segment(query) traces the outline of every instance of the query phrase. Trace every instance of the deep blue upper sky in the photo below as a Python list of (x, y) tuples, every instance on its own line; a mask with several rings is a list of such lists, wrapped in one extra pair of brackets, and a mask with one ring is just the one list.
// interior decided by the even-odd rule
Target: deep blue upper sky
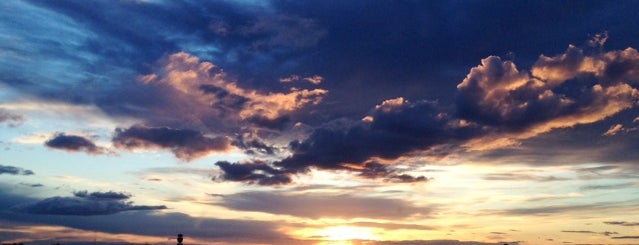
[[(467, 217), (441, 203), (474, 204), (472, 211), (507, 219), (519, 215), (566, 214), (572, 223), (597, 222), (615, 226), (630, 221), (602, 221), (606, 217), (627, 211), (601, 200), (636, 204), (629, 187), (636, 186), (639, 133), (639, 1), (297, 1), (96, 0), (24, 1), (0, 1), (0, 143), (5, 152), (0, 161), (0, 202), (0, 219), (13, 223), (53, 225), (115, 234), (121, 217), (138, 217), (142, 220), (177, 220), (158, 231), (142, 230), (134, 235), (159, 235), (181, 222), (220, 225), (229, 222), (247, 233), (220, 232), (214, 234), (195, 226), (189, 229), (202, 238), (249, 236), (252, 229), (266, 229), (269, 240), (286, 235), (275, 216), (297, 226), (291, 217), (303, 220), (307, 229), (320, 217), (339, 217), (363, 225), (438, 232), (434, 240), (453, 228), (476, 225), (446, 223), (438, 214), (453, 213), (457, 221)], [(501, 206), (497, 199), (509, 200), (516, 194), (499, 192), (512, 186), (499, 181), (520, 181), (537, 189), (531, 194)], [(477, 181), (486, 192), (467, 192), (454, 184), (464, 176)], [(607, 209), (593, 222), (566, 210)], [(201, 206), (235, 212), (233, 219), (196, 212)], [(108, 223), (94, 226), (76, 216), (102, 216)], [(423, 184), (436, 201), (401, 198), (427, 195), (417, 186)], [(428, 187), (451, 185), (440, 190), (464, 197), (457, 201)], [(489, 237), (480, 241), (502, 241), (497, 225)], [(589, 191), (610, 189), (622, 192), (588, 196)], [(563, 235), (611, 233), (558, 230)], [(390, 205), (409, 210), (400, 214), (383, 207)], [(359, 214), (349, 208), (370, 205)], [(541, 205), (538, 200), (566, 201)], [(211, 186), (224, 190), (202, 191)], [(547, 188), (548, 183), (565, 183)], [(485, 197), (490, 192), (500, 198)], [(403, 223), (389, 223), (395, 218)]]

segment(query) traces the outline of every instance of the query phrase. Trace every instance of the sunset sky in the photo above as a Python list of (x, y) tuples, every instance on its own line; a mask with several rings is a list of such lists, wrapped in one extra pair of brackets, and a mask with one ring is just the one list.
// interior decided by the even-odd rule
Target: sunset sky
[(333, 0), (302, 1), (96, 0), (1, 0), (0, 5), (0, 242), (35, 244), (175, 244), (178, 232), (185, 235), (185, 244), (399, 245), (460, 245), (639, 244), (639, 14), (639, 1), (355, 1)]

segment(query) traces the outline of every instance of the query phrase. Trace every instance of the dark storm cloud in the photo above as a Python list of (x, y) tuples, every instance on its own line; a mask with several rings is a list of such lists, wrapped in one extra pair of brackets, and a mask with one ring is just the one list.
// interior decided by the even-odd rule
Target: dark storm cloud
[(132, 211), (155, 210), (166, 209), (166, 206), (156, 206), (134, 205), (130, 202), (122, 201), (130, 198), (124, 194), (115, 192), (97, 192), (89, 193), (84, 191), (74, 193), (74, 197), (53, 197), (14, 206), (10, 210), (14, 212), (42, 215), (68, 215), (81, 216), (104, 215), (109, 215), (127, 211)]
[[(401, 98), (384, 101), (381, 105), (376, 106), (369, 116), (359, 121), (337, 120), (316, 129), (304, 141), (294, 141), (290, 143), (290, 148), (293, 154), (285, 159), (274, 162), (270, 168), (283, 174), (303, 173), (312, 168), (331, 170), (347, 170), (360, 173), (361, 177), (385, 180), (391, 182), (422, 182), (428, 180), (423, 176), (411, 176), (376, 163), (368, 162), (370, 158), (377, 157), (387, 159), (395, 159), (407, 153), (414, 151), (424, 150), (436, 145), (470, 137), (473, 133), (470, 129), (473, 125), (458, 125), (438, 109), (435, 103), (422, 101), (413, 103)], [(252, 163), (242, 169), (248, 174), (258, 170)], [(240, 169), (240, 162), (232, 165)], [(223, 166), (231, 166), (227, 162)], [(235, 178), (238, 182), (243, 179)]]
[(49, 139), (45, 143), (46, 146), (54, 149), (58, 149), (72, 152), (76, 152), (80, 151), (85, 152), (89, 154), (103, 154), (107, 152), (104, 148), (96, 146), (94, 142), (82, 136), (70, 135), (63, 133), (56, 133), (53, 138)]
[(221, 201), (221, 205), (234, 210), (253, 211), (296, 216), (316, 219), (321, 218), (333, 217), (338, 218), (352, 218), (365, 217), (383, 219), (402, 219), (417, 215), (429, 215), (433, 210), (429, 208), (415, 206), (408, 202), (398, 199), (394, 199), (371, 197), (361, 197), (350, 195), (342, 195), (320, 194), (315, 193), (294, 195), (281, 193), (253, 192), (246, 192), (223, 196)]
[(230, 140), (226, 137), (221, 136), (215, 137), (210, 137), (198, 131), (187, 129), (176, 129), (165, 127), (155, 127), (133, 126), (129, 128), (117, 128), (114, 136), (112, 140), (116, 147), (129, 150), (158, 148), (171, 150), (175, 156), (184, 161), (189, 161), (206, 155), (213, 152), (224, 152), (231, 149)]
[(0, 165), (0, 174), (20, 175), (34, 175), (34, 172), (31, 170), (27, 170), (19, 167), (4, 165)]
[(292, 156), (275, 163), (275, 165), (289, 169), (302, 171), (309, 167), (315, 167), (323, 169), (343, 169), (348, 168), (343, 164), (362, 164), (372, 157), (377, 157), (389, 159), (394, 159), (408, 152), (427, 149), (432, 146), (448, 142), (456, 137), (462, 138), (467, 136), (456, 134), (463, 131), (449, 127), (450, 119), (443, 116), (434, 103), (428, 102), (419, 102), (413, 103), (401, 98), (388, 100), (375, 108), (368, 119), (343, 124), (329, 125), (317, 129), (305, 140), (291, 143)]
[(0, 109), (0, 123), (6, 123), (11, 127), (15, 127), (23, 123), (23, 122), (27, 120), (22, 115), (16, 114)]
[[(481, 60), (481, 65), (474, 67), (459, 85), (455, 103), (456, 111), (452, 114), (435, 103), (421, 101), (414, 103), (402, 98), (386, 100), (360, 121), (336, 121), (319, 126), (304, 140), (290, 142), (291, 156), (273, 163), (278, 170), (291, 173), (304, 172), (311, 168), (338, 170), (356, 170), (353, 164), (364, 170), (362, 176), (374, 177), (380, 168), (365, 169), (364, 163), (374, 157), (394, 159), (414, 151), (427, 150), (434, 146), (445, 144), (457, 144), (469, 150), (492, 150), (519, 144), (523, 140), (533, 138), (550, 131), (597, 123), (635, 107), (639, 101), (639, 91), (634, 87), (639, 80), (633, 65), (627, 65), (615, 69), (615, 73), (625, 74), (618, 77), (612, 77), (607, 71), (618, 63), (639, 64), (639, 52), (632, 48), (614, 51), (583, 49), (571, 45), (564, 53), (550, 57), (542, 55), (532, 66), (531, 71), (519, 70), (513, 61), (503, 60), (495, 55)], [(539, 156), (539, 152), (530, 152), (533, 161)], [(550, 181), (563, 179), (550, 176), (545, 180)], [(504, 179), (504, 176), (488, 176), (492, 179)], [(409, 176), (403, 176), (406, 181), (413, 181)]]

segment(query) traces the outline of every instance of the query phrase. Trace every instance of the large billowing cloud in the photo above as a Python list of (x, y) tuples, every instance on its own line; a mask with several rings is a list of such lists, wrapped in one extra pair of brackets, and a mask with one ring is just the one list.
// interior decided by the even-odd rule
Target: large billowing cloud
[(80, 216), (103, 215), (108, 215), (126, 211), (155, 210), (166, 209), (166, 206), (156, 206), (134, 205), (130, 202), (124, 201), (131, 196), (122, 193), (112, 192), (96, 192), (90, 193), (83, 191), (74, 193), (74, 197), (54, 197), (48, 198), (38, 201), (22, 204), (12, 207), (12, 211), (32, 214), (47, 215), (75, 215)]
[[(426, 179), (402, 175), (393, 171), (392, 166), (375, 164), (374, 158), (395, 159), (413, 152), (429, 150), (433, 147), (448, 144), (472, 150), (490, 149), (517, 144), (522, 140), (529, 139), (556, 129), (599, 122), (636, 106), (639, 100), (639, 90), (635, 89), (639, 81), (635, 69), (639, 64), (639, 52), (631, 48), (620, 51), (585, 51), (571, 45), (565, 53), (552, 57), (541, 56), (529, 71), (519, 70), (513, 62), (493, 56), (483, 59), (480, 66), (474, 67), (458, 87), (454, 113), (433, 102), (420, 101), (411, 102), (401, 97), (384, 101), (360, 121), (336, 120), (318, 127), (304, 140), (292, 141), (289, 146), (292, 155), (268, 165), (269, 171), (264, 174), (265, 163), (257, 165), (250, 163), (242, 167), (239, 163), (232, 165), (225, 163), (223, 171), (240, 168), (249, 179), (226, 178), (230, 180), (260, 183), (256, 179), (289, 173), (301, 173), (311, 168), (355, 171), (364, 177), (377, 178), (384, 175), (387, 181), (408, 182)], [(282, 177), (279, 183), (284, 183), (289, 180)]]
[(597, 52), (587, 55), (583, 50), (571, 45), (565, 53), (551, 57), (541, 55), (530, 71), (519, 70), (513, 62), (493, 56), (483, 59), (480, 65), (472, 69), (463, 82), (458, 85), (457, 110), (459, 117), (491, 127), (497, 132), (469, 145), (478, 148), (497, 147), (517, 143), (518, 140), (530, 138), (559, 128), (568, 128), (576, 125), (594, 123), (636, 106), (639, 99), (639, 92), (636, 88), (639, 77), (636, 70), (639, 65), (639, 53), (633, 47), (621, 51)]
[(202, 157), (214, 152), (224, 152), (232, 149), (229, 138), (222, 136), (209, 136), (195, 130), (185, 129), (176, 129), (165, 127), (155, 127), (134, 126), (125, 129), (121, 128), (117, 128), (113, 138), (113, 142), (116, 147), (129, 150), (142, 149), (151, 149), (156, 148), (163, 149), (167, 149), (173, 152), (175, 156), (182, 160), (187, 161)]
[(73, 135), (69, 135), (62, 133), (56, 133), (54, 137), (46, 141), (45, 144), (46, 146), (54, 149), (58, 149), (73, 152), (82, 151), (91, 154), (103, 154), (107, 152), (105, 148), (97, 146), (94, 142), (82, 136)]
[[(370, 115), (359, 121), (334, 121), (317, 129), (304, 140), (290, 142), (291, 156), (275, 162), (270, 166), (260, 163), (230, 164), (226, 162), (218, 162), (225, 174), (225, 180), (244, 181), (255, 183), (274, 183), (272, 178), (276, 177), (280, 180), (277, 184), (287, 183), (289, 179), (281, 175), (306, 172), (311, 168), (331, 170), (346, 170), (360, 173), (360, 177), (375, 179), (379, 178), (391, 182), (417, 182), (426, 180), (424, 176), (415, 177), (393, 170), (392, 166), (388, 166), (368, 160), (375, 157), (386, 159), (395, 159), (409, 152), (424, 150), (436, 145), (470, 137), (472, 125), (459, 123), (440, 111), (435, 103), (423, 101), (417, 102), (410, 102), (402, 98), (385, 101), (373, 109)], [(243, 178), (235, 177), (240, 173)]]

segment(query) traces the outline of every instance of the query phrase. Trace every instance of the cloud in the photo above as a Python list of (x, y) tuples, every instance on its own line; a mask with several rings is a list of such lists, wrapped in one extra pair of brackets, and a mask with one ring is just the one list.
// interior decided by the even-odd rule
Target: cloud
[(633, 187), (638, 185), (637, 183), (633, 182), (630, 182), (626, 183), (615, 184), (605, 185), (587, 185), (580, 187), (580, 190), (615, 190), (620, 189)]
[(614, 203), (591, 203), (587, 204), (563, 205), (540, 206), (538, 207), (523, 208), (519, 208), (503, 210), (486, 210), (490, 214), (505, 215), (524, 216), (529, 215), (542, 216), (546, 216), (561, 213), (569, 213), (573, 212), (577, 213), (582, 212), (592, 212), (595, 210), (602, 210), (602, 211), (613, 208), (622, 208), (629, 207), (624, 204)]
[[(606, 178), (611, 179), (635, 179), (637, 176), (637, 169), (631, 165), (630, 166), (618, 165), (601, 165), (603, 166), (587, 167), (580, 167), (575, 169), (576, 174), (579, 179), (587, 180), (602, 179)], [(623, 186), (617, 186), (622, 188)], [(622, 185), (626, 185), (624, 184), (619, 184)], [(626, 183), (627, 184), (631, 183)]]
[(21, 185), (34, 188), (41, 187), (45, 186), (43, 184), (35, 183), (36, 184), (22, 183), (23, 182), (19, 183)]
[[(83, 244), (92, 243), (97, 231), (117, 235), (128, 234), (135, 236), (166, 237), (169, 233), (172, 237), (178, 232), (185, 234), (188, 241), (194, 242), (200, 240), (200, 243), (223, 242), (235, 244), (254, 243), (268, 241), (274, 244), (283, 244), (292, 240), (277, 229), (283, 224), (279, 222), (252, 220), (220, 219), (190, 216), (186, 214), (173, 212), (148, 212), (154, 210), (167, 208), (162, 206), (139, 206), (125, 203), (120, 199), (100, 198), (96, 199), (80, 197), (58, 197), (38, 200), (20, 195), (14, 195), (0, 190), (0, 220), (0, 224), (5, 225), (4, 230), (10, 225), (26, 228), (32, 228), (42, 226), (55, 226), (61, 228), (66, 227), (83, 230), (80, 234), (67, 234), (70, 238), (76, 235), (90, 237)], [(112, 193), (122, 193), (110, 191), (108, 192), (87, 192), (88, 194), (97, 193), (105, 194)], [(49, 207), (43, 210), (32, 210), (38, 206), (43, 209), (46, 203)], [(51, 204), (54, 199), (60, 199), (57, 204)], [(71, 201), (67, 199), (78, 199), (83, 201)], [(104, 234), (98, 234), (98, 240)], [(28, 210), (19, 210), (24, 207)]]
[[(335, 120), (315, 129), (307, 138), (301, 141), (292, 141), (289, 145), (292, 155), (284, 159), (267, 164), (271, 169), (279, 174), (293, 174), (306, 172), (312, 168), (328, 170), (345, 170), (358, 173), (360, 177), (375, 179), (381, 179), (388, 182), (405, 183), (426, 181), (427, 177), (404, 174), (390, 166), (384, 166), (370, 160), (373, 158), (394, 159), (415, 151), (422, 151), (438, 145), (468, 138), (474, 134), (471, 129), (473, 125), (460, 125), (439, 110), (436, 103), (427, 101), (411, 102), (403, 98), (398, 98), (385, 101), (372, 110), (367, 120), (354, 121), (346, 120)], [(252, 171), (263, 171), (251, 163), (247, 163)], [(236, 163), (232, 166), (239, 168), (241, 163)], [(260, 163), (259, 168), (263, 168), (264, 163)]]
[(589, 46), (594, 47), (601, 47), (605, 44), (609, 37), (607, 31), (604, 31), (606, 32), (596, 34), (587, 42)]
[(231, 181), (242, 181), (250, 184), (271, 185), (277, 185), (288, 184), (292, 182), (292, 180), (289, 174), (273, 168), (264, 163), (248, 163), (242, 164), (232, 163), (225, 161), (219, 161), (215, 164), (225, 173), (220, 177), (224, 180)]
[(455, 130), (448, 127), (449, 119), (442, 115), (437, 108), (435, 103), (422, 101), (413, 103), (401, 98), (385, 101), (374, 109), (370, 115), (371, 121), (342, 122), (338, 121), (326, 125), (317, 129), (305, 140), (291, 142), (290, 147), (294, 155), (275, 163), (275, 165), (283, 168), (302, 171), (309, 167), (316, 167), (322, 169), (347, 169), (349, 164), (363, 165), (366, 161), (373, 157), (378, 157), (386, 159), (394, 159), (412, 151), (423, 150), (433, 146), (447, 142), (457, 136)]
[(132, 202), (125, 202), (130, 196), (121, 193), (111, 192), (97, 192), (89, 193), (84, 191), (74, 193), (74, 197), (53, 197), (33, 202), (16, 205), (9, 210), (16, 212), (43, 215), (70, 215), (81, 216), (104, 215), (109, 215), (121, 212), (130, 211), (157, 210), (166, 209), (166, 206), (145, 206), (133, 205)]
[(635, 222), (619, 221), (607, 221), (602, 223), (606, 224), (611, 225), (630, 226), (639, 226), (639, 222)]
[(287, 122), (286, 118), (292, 113), (310, 104), (318, 104), (329, 91), (322, 89), (305, 89), (291, 88), (286, 92), (270, 92), (266, 93), (255, 90), (242, 88), (237, 82), (229, 81), (225, 72), (212, 63), (198, 60), (199, 58), (188, 53), (180, 52), (169, 56), (160, 63), (161, 68), (154, 73), (140, 77), (138, 80), (146, 86), (158, 90), (160, 100), (168, 100), (162, 103), (167, 107), (159, 108), (160, 118), (176, 117), (202, 124), (207, 127), (222, 123), (224, 125), (237, 127), (239, 123), (252, 123), (270, 128), (278, 128), (280, 124)]
[(402, 200), (373, 197), (363, 197), (351, 195), (343, 195), (312, 193), (304, 194), (287, 194), (280, 192), (245, 192), (229, 195), (225, 195), (222, 199), (220, 205), (234, 210), (263, 212), (275, 214), (289, 215), (314, 219), (325, 218), (358, 218), (363, 217), (377, 219), (392, 219), (397, 220), (419, 215), (427, 216), (432, 212), (432, 208), (419, 207), (415, 206), (408, 202)]
[(301, 79), (299, 75), (291, 75), (287, 77), (283, 77), (279, 79), (280, 82), (285, 83), (289, 83), (293, 82), (298, 81)]
[(279, 78), (281, 79), (278, 80), (282, 83), (289, 83), (298, 81), (302, 80), (306, 81), (315, 85), (319, 85), (324, 79), (323, 77), (319, 75), (315, 75), (307, 77), (302, 78), (298, 75), (289, 75), (291, 76)]
[(540, 182), (559, 181), (572, 180), (569, 178), (564, 178), (552, 176), (536, 176), (527, 174), (507, 173), (490, 173), (492, 174), (487, 174), (481, 179), (487, 180), (510, 181), (531, 181)]
[(245, 153), (250, 154), (260, 154), (271, 155), (275, 154), (278, 150), (276, 147), (270, 146), (263, 142), (257, 139), (244, 139), (244, 137), (242, 137), (238, 136), (236, 140), (233, 143), (233, 145), (245, 150)]
[(0, 176), (1, 174), (20, 175), (33, 175), (36, 174), (32, 171), (17, 167), (4, 165), (0, 165)]
[[(412, 102), (402, 97), (385, 100), (368, 113), (362, 121), (335, 120), (317, 127), (306, 139), (290, 142), (289, 147), (292, 154), (288, 157), (267, 164), (272, 168), (285, 173), (302, 173), (311, 168), (355, 171), (366, 177), (374, 177), (378, 173), (389, 173), (375, 168), (366, 169), (365, 164), (373, 158), (394, 159), (416, 152), (424, 152), (434, 147), (447, 144), (458, 151), (489, 150), (498, 155), (495, 149), (518, 145), (524, 140), (533, 138), (556, 129), (574, 127), (578, 125), (590, 125), (604, 120), (636, 106), (639, 99), (639, 90), (635, 89), (637, 77), (632, 71), (639, 60), (639, 52), (631, 48), (621, 51), (586, 51), (571, 45), (564, 53), (553, 57), (540, 56), (529, 71), (518, 69), (514, 62), (494, 56), (490, 56), (482, 60), (479, 66), (472, 68), (464, 80), (458, 85), (454, 112), (433, 102), (423, 101)], [(537, 181), (565, 180), (551, 176)], [(505, 176), (488, 176), (487, 178), (504, 180)], [(536, 157), (538, 153), (530, 151), (531, 157)], [(531, 180), (534, 176), (519, 176)], [(414, 181), (408, 176), (404, 176), (406, 181)], [(616, 133), (615, 127), (608, 134)]]
[(208, 136), (198, 131), (187, 129), (177, 129), (166, 127), (149, 127), (136, 125), (129, 128), (117, 128), (114, 136), (112, 140), (115, 147), (128, 150), (143, 149), (166, 149), (171, 150), (176, 157), (184, 161), (190, 161), (197, 158), (203, 157), (214, 152), (225, 152), (231, 149), (231, 142), (227, 137), (221, 136), (214, 137)]
[(606, 236), (615, 235), (619, 233), (617, 232), (611, 232), (607, 231), (601, 232), (588, 231), (584, 230), (563, 230), (560, 232), (569, 233), (573, 233), (590, 234), (598, 234)]
[(85, 190), (86, 191), (81, 191), (75, 192), (73, 193), (75, 197), (90, 199), (105, 199), (120, 200), (129, 199), (132, 195), (120, 192), (109, 191), (107, 192), (93, 192), (89, 193), (89, 192)]
[[(214, 242), (222, 242), (230, 244), (248, 244), (261, 243), (268, 241), (274, 244), (283, 244), (292, 240), (278, 231), (278, 224), (274, 222), (250, 220), (219, 219), (194, 217), (181, 213), (135, 212), (123, 212), (115, 214), (102, 216), (66, 216), (62, 219), (51, 215), (37, 215), (20, 213), (2, 212), (0, 216), (0, 220), (11, 221), (2, 224), (16, 223), (25, 226), (34, 227), (48, 225), (68, 227), (82, 230), (81, 234), (66, 234), (70, 237), (77, 235), (84, 236), (85, 241), (77, 244), (85, 244), (92, 243), (96, 235), (93, 231), (115, 234), (129, 234), (133, 236), (146, 236), (164, 238), (160, 242), (165, 242), (167, 236), (174, 237), (177, 231), (185, 234), (186, 240), (195, 243), (200, 240), (202, 242), (197, 244), (206, 244)], [(149, 242), (144, 237), (139, 243)], [(98, 234), (98, 238), (103, 234)]]
[(619, 236), (617, 237), (612, 237), (612, 239), (639, 239), (639, 236)]
[(80, 151), (95, 155), (102, 154), (106, 153), (108, 151), (105, 148), (96, 146), (92, 141), (82, 136), (70, 135), (63, 133), (56, 133), (53, 137), (45, 142), (46, 146), (54, 149), (58, 149), (72, 152), (76, 152)]
[(12, 113), (5, 110), (0, 109), (0, 123), (4, 123), (6, 122), (11, 127), (16, 127), (20, 125), (27, 120), (21, 115)]
[(612, 126), (602, 135), (605, 136), (613, 136), (624, 130), (623, 125), (621, 124), (616, 124)]
[(463, 81), (457, 86), (458, 92), (456, 101), (457, 113), (461, 118), (495, 128), (503, 133), (491, 135), (468, 146), (474, 146), (494, 142), (495, 147), (516, 144), (519, 140), (533, 137), (557, 128), (569, 128), (581, 124), (589, 124), (603, 120), (627, 109), (635, 107), (639, 98), (639, 91), (634, 86), (639, 77), (636, 71), (639, 66), (639, 52), (631, 48), (620, 51), (600, 52), (589, 55), (584, 54), (583, 50), (571, 45), (565, 53), (552, 57), (540, 56), (530, 71), (520, 71), (513, 62), (493, 56), (483, 59), (480, 65), (472, 69)]
[(569, 193), (567, 194), (552, 194), (542, 195), (532, 196), (525, 199), (523, 200), (526, 202), (532, 202), (550, 200), (554, 200), (572, 198), (580, 198), (584, 197), (584, 195), (579, 193)]
[(324, 79), (323, 77), (318, 75), (316, 75), (309, 77), (305, 77), (304, 80), (316, 85), (320, 84)]
[(360, 171), (359, 176), (363, 177), (367, 179), (382, 179), (386, 182), (395, 183), (408, 183), (425, 182), (429, 180), (424, 176), (420, 176), (416, 177), (411, 175), (398, 173), (399, 171), (394, 169), (390, 166), (378, 163), (372, 162), (368, 162), (364, 164), (363, 169), (357, 169)]

